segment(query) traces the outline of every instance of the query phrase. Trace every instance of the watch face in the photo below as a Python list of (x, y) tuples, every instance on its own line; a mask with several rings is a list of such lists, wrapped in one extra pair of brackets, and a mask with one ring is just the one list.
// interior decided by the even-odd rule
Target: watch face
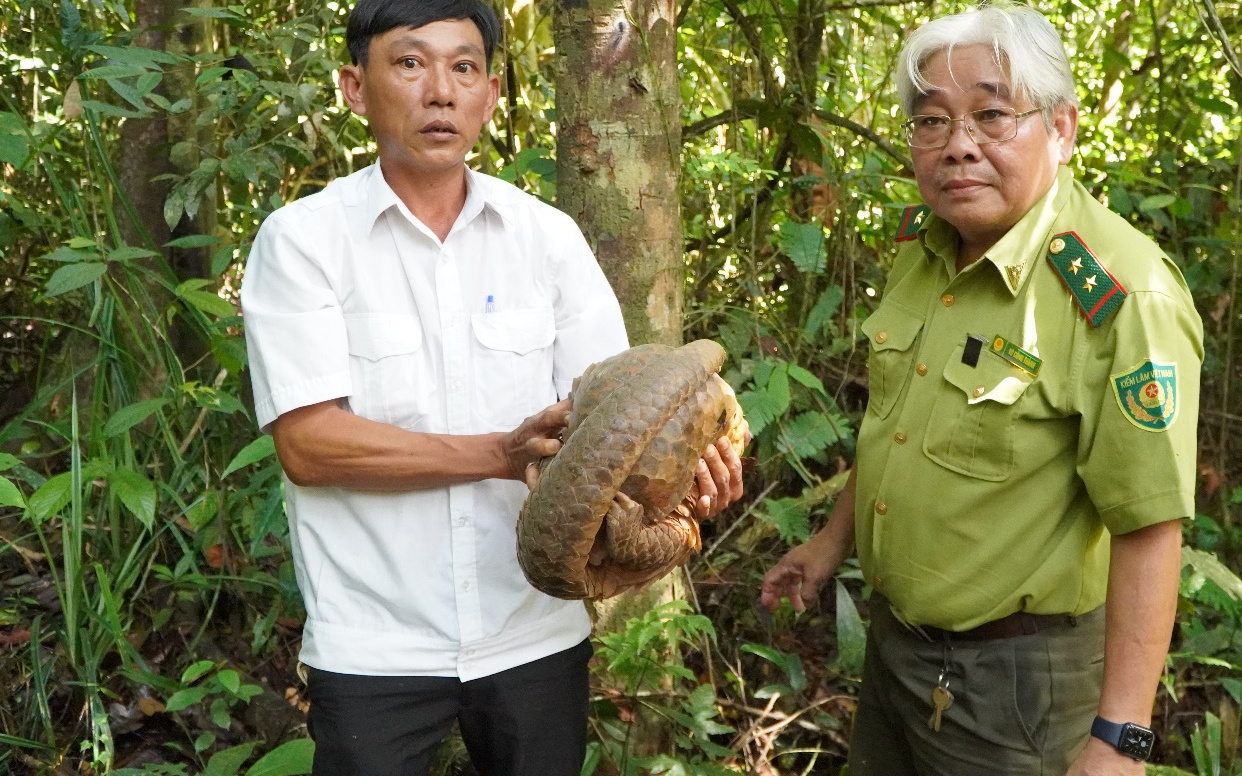
[(1145, 760), (1150, 756), (1152, 747), (1154, 743), (1154, 733), (1149, 729), (1129, 723), (1125, 723), (1122, 728), (1121, 735), (1116, 747), (1119, 751), (1136, 759)]

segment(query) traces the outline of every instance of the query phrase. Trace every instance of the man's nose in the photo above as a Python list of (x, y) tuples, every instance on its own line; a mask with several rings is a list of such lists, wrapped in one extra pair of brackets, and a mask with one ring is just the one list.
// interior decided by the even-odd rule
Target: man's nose
[(979, 151), (979, 146), (975, 140), (972, 129), (968, 124), (971, 117), (967, 116), (960, 120), (951, 122), (948, 141), (942, 149), (942, 154), (955, 158), (977, 158)]
[(443, 68), (433, 67), (428, 69), (425, 81), (424, 101), (429, 105), (444, 106), (450, 106), (454, 104), (454, 84), (450, 73)]

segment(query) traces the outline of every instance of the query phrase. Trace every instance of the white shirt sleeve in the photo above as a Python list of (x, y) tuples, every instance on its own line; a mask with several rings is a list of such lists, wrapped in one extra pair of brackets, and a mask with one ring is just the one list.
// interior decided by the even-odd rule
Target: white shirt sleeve
[(628, 347), (628, 339), (618, 301), (603, 272), (580, 231), (568, 216), (563, 216), (569, 225), (560, 231), (563, 237), (553, 259), (551, 270), (556, 295), (554, 302), (556, 325), (553, 377), (558, 398), (563, 399), (570, 393), (573, 380), (592, 364), (616, 354)]
[(294, 409), (350, 395), (351, 387), (347, 334), (339, 300), (323, 263), (300, 243), (295, 225), (278, 210), (262, 224), (246, 264), (241, 296), (258, 426), (266, 433), (277, 416)]

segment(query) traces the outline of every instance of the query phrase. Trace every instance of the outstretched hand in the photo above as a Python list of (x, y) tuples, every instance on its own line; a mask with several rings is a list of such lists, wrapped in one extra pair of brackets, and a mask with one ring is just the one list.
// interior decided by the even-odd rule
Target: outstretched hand
[(506, 436), (503, 442), (503, 449), (508, 462), (511, 479), (524, 481), (532, 489), (538, 478), (538, 463), (544, 458), (555, 455), (562, 447), (560, 436), (566, 425), (572, 406), (570, 400), (566, 399), (549, 406), (537, 414), (527, 418), (513, 431)]

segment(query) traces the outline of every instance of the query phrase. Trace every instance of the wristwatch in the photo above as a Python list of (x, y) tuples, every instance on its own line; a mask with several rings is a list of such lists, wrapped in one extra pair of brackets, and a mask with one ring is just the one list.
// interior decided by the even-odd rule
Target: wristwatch
[(1112, 745), (1120, 752), (1138, 761), (1147, 761), (1151, 755), (1155, 737), (1153, 730), (1134, 723), (1115, 723), (1098, 716), (1094, 719), (1091, 729), (1091, 735)]

